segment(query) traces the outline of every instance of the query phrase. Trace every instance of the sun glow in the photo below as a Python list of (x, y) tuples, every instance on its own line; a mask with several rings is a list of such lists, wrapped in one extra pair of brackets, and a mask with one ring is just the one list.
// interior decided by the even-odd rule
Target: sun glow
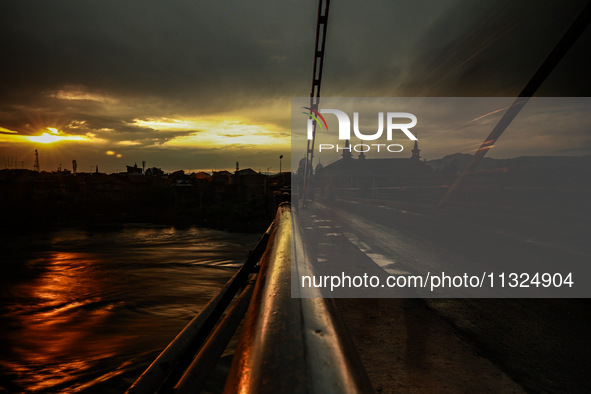
[(47, 144), (56, 142), (61, 141), (89, 141), (88, 137), (84, 136), (74, 135), (63, 135), (60, 131), (55, 128), (48, 127), (45, 129), (49, 132), (45, 132), (38, 136), (22, 136), (32, 142)]
[(179, 147), (210, 147), (255, 145), (262, 148), (289, 147), (290, 142), (289, 131), (278, 130), (278, 126), (270, 124), (260, 124), (241, 119), (215, 118), (210, 117), (197, 119), (182, 119), (162, 118), (142, 120), (135, 119), (133, 125), (153, 129), (163, 133), (168, 132), (178, 133), (184, 131), (186, 135), (177, 135), (163, 143), (164, 146)]
[(1, 127), (0, 128), (0, 133), (7, 134), (18, 134), (18, 132), (8, 129)]
[(74, 142), (74, 141), (83, 142), (102, 142), (101, 138), (96, 138), (92, 133), (88, 133), (85, 135), (73, 135), (65, 134), (56, 128), (50, 127), (46, 127), (40, 135), (25, 135), (18, 132), (12, 132), (7, 129), (1, 128), (3, 132), (0, 135), (0, 142), (23, 143), (32, 143), (51, 144), (57, 142), (69, 141)]

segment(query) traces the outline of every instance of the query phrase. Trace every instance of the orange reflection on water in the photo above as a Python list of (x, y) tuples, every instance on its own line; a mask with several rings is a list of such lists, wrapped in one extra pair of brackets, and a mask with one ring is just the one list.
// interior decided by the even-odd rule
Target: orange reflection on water
[(30, 305), (19, 305), (20, 309), (10, 316), (20, 328), (17, 337), (11, 341), (15, 361), (4, 366), (17, 376), (17, 383), (31, 391), (51, 389), (55, 390), (66, 384), (72, 389), (71, 383), (85, 371), (101, 360), (112, 356), (114, 351), (125, 338), (114, 333), (99, 333), (108, 336), (109, 340), (96, 341), (96, 328), (109, 317), (113, 304), (104, 302), (100, 295), (105, 292), (101, 288), (105, 283), (97, 274), (93, 259), (83, 253), (56, 252), (47, 259), (44, 273), (35, 281), (19, 285), (24, 299), (31, 300)]

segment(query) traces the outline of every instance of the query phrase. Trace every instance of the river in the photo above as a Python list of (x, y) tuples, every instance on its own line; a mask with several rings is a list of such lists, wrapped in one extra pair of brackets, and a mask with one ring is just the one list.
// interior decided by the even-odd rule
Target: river
[(120, 393), (127, 388), (186, 324), (208, 301), (235, 271), (259, 239), (257, 234), (239, 234), (207, 229), (136, 225), (126, 225), (113, 231), (95, 231), (68, 229), (33, 235), (15, 235), (2, 238), (2, 262), (0, 266), (0, 391), (15, 392), (83, 392)]

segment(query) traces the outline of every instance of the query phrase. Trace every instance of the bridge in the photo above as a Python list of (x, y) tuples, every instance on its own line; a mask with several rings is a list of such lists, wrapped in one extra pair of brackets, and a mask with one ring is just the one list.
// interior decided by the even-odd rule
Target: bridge
[[(439, 265), (451, 262), (471, 264), (506, 258), (507, 248), (526, 248), (515, 252), (539, 260), (558, 261), (566, 256), (584, 265), (591, 253), (566, 244), (554, 245), (530, 242), (515, 235), (495, 234), (495, 228), (466, 226), (454, 243), (449, 238), (450, 231), (463, 226), (460, 215), (451, 223), (450, 216), (461, 209), (455, 208), (439, 216), (416, 204), (374, 206), (367, 200), (348, 198), (331, 207), (320, 201), (311, 201), (306, 211), (286, 203), (279, 207), (275, 220), (243, 266), (228, 283), (159, 356), (130, 389), (130, 393), (164, 392), (200, 392), (236, 329), (240, 327), (238, 343), (225, 386), (225, 392), (370, 392), (374, 389), (392, 390), (399, 385), (413, 391), (431, 391), (446, 385), (452, 392), (467, 387), (479, 392), (485, 385), (499, 391), (563, 389), (577, 393), (586, 387), (586, 366), (590, 360), (587, 334), (591, 304), (581, 299), (529, 299), (423, 298), (387, 289), (391, 294), (360, 293), (357, 298), (342, 298), (338, 291), (326, 295), (327, 288), (312, 287), (299, 299), (293, 283), (303, 277), (340, 270), (345, 259), (354, 259), (357, 265), (346, 273), (377, 275), (440, 269)], [(393, 255), (401, 264), (391, 264)]]
[[(591, 389), (587, 376), (591, 358), (588, 335), (591, 307), (581, 281), (589, 276), (589, 209), (584, 209), (591, 194), (589, 182), (579, 182), (582, 175), (567, 168), (561, 172), (545, 171), (551, 180), (562, 179), (558, 187), (549, 187), (543, 182), (524, 184), (519, 176), (528, 177), (531, 173), (476, 171), (480, 162), (583, 31), (591, 18), (591, 6), (587, 6), (556, 46), (463, 169), (454, 178), (429, 176), (403, 184), (361, 185), (314, 180), (313, 170), (316, 124), (306, 149), (301, 193), (293, 194), (293, 201), (279, 206), (275, 219), (245, 264), (133, 384), (128, 393), (200, 392), (237, 329), (239, 339), (225, 385), (224, 392), (320, 392), (325, 393), (387, 391), (458, 392), (520, 392), (524, 391), (585, 392)], [(310, 112), (318, 110), (330, 1), (319, 1)], [(415, 277), (412, 287), (393, 279)], [(523, 270), (522, 262), (528, 262), (538, 276)], [(356, 285), (355, 278), (371, 280)], [(445, 273), (451, 278), (446, 288)]]

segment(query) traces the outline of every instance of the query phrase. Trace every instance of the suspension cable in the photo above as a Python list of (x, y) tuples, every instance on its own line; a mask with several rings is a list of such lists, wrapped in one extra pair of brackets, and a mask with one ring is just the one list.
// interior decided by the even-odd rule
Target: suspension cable
[[(310, 102), (311, 114), (318, 110), (324, 58), (326, 39), (328, 16), (330, 0), (319, 0), (314, 55), (313, 71), (312, 88), (310, 94)], [(313, 126), (312, 139), (307, 141), (307, 149), (304, 170), (303, 207), (307, 208), (308, 201), (310, 196), (311, 183), (313, 170), (313, 165), (315, 138), (317, 122), (313, 118)]]

